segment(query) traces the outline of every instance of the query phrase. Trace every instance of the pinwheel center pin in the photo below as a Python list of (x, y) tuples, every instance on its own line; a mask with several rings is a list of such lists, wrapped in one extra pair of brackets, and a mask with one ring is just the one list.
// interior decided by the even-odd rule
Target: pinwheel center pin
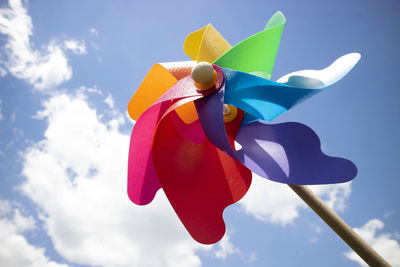
[(226, 104), (224, 104), (223, 107), (224, 122), (227, 123), (231, 122), (232, 121), (236, 118), (238, 113), (238, 109), (234, 106)]
[(199, 62), (198, 64), (194, 66), (192, 70), (191, 75), (194, 81), (195, 85), (200, 91), (207, 90), (214, 86), (217, 80), (218, 76), (216, 72), (211, 64), (207, 62)]

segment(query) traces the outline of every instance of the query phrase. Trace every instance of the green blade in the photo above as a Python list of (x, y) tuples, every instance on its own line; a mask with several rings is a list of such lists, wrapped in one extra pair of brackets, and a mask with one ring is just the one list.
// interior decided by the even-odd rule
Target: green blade
[(252, 74), (269, 79), (271, 76), (282, 33), (286, 20), (283, 14), (278, 10), (271, 18), (268, 22), (264, 30), (242, 41), (233, 47), (212, 63), (224, 68), (232, 69)]

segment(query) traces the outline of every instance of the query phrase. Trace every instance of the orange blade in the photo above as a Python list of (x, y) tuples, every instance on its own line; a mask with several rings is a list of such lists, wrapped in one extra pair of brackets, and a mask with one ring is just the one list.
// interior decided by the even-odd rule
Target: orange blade
[(148, 108), (161, 96), (173, 86), (178, 80), (165, 68), (159, 64), (155, 64), (150, 70), (137, 90), (131, 99), (128, 104), (128, 112), (131, 118), (136, 121), (143, 112)]

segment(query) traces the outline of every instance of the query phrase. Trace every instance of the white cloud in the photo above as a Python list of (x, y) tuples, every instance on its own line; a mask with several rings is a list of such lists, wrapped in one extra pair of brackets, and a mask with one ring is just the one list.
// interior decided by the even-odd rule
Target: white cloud
[(240, 250), (231, 243), (229, 239), (229, 235), (226, 234), (221, 240), (218, 244), (218, 248), (215, 252), (214, 254), (216, 258), (222, 259), (224, 260), (229, 256), (236, 254), (240, 254)]
[(99, 46), (93, 42), (90, 42), (90, 46), (96, 50), (100, 50)]
[(70, 50), (74, 53), (78, 55), (82, 55), (87, 53), (86, 48), (85, 42), (84, 41), (70, 40), (65, 40), (64, 42), (65, 48), (68, 50)]
[(113, 109), (114, 107), (114, 101), (111, 95), (112, 94), (107, 94), (109, 95), (105, 98), (104, 102), (109, 106), (109, 108)]
[(99, 36), (99, 32), (96, 30), (98, 29), (92, 28), (88, 31), (90, 31), (91, 36)]
[(272, 182), (258, 176), (253, 173), (253, 179), (252, 184), (248, 192), (240, 202), (239, 202), (246, 212), (252, 215), (257, 219), (267, 222), (278, 223), (282, 225), (285, 225), (291, 222), (297, 217), (299, 216), (298, 209), (304, 205), (301, 200), (295, 195), (287, 185)]
[(81, 94), (90, 93), (101, 95), (102, 95), (102, 91), (98, 89), (96, 85), (92, 86), (94, 87), (88, 87), (82, 86), (78, 88), (77, 87), (77, 91), (81, 93)]
[(322, 231), (321, 227), (318, 225), (316, 225), (312, 224), (311, 226), (315, 231), (317, 234), (320, 234)]
[[(388, 233), (377, 234), (377, 231), (384, 228), (384, 223), (378, 219), (370, 219), (365, 225), (360, 228), (354, 228), (355, 231), (370, 245), (386, 260), (393, 266), (400, 266), (400, 246), (399, 242), (392, 238), (393, 236), (392, 234)], [(345, 253), (347, 258), (358, 263), (362, 266), (368, 266), (355, 252), (351, 251)]]
[(396, 213), (394, 210), (389, 211), (384, 213), (384, 218), (387, 219), (392, 216)]
[[(56, 87), (60, 84), (70, 79), (72, 75), (72, 71), (62, 47), (53, 40), (40, 51), (33, 48), (30, 39), (33, 27), (31, 18), (28, 14), (26, 9), (20, 0), (9, 0), (9, 8), (0, 9), (0, 34), (7, 36), (5, 45), (1, 52), (6, 55), (1, 56), (7, 60), (0, 63), (8, 72), (17, 78), (22, 79), (33, 85), (36, 89), (43, 90), (50, 89)], [(79, 52), (83, 51), (81, 46), (77, 46), (76, 51)]]
[(2, 101), (0, 98), (0, 120), (4, 119), (3, 118), (2, 111)]
[(108, 126), (112, 128), (116, 128), (120, 126), (118, 125), (122, 125), (125, 124), (126, 120), (126, 116), (125, 116), (119, 112), (118, 113), (114, 107), (115, 107), (114, 100), (110, 92), (104, 100), (104, 103), (108, 106), (110, 110), (107, 112), (108, 114), (111, 118), (107, 123)]
[(10, 201), (2, 200), (0, 198), (0, 216), (2, 217), (9, 213), (12, 210), (11, 205), (9, 202)]
[(0, 77), (4, 77), (7, 73), (7, 72), (4, 68), (0, 67)]
[(317, 185), (309, 186), (317, 195), (321, 197), (330, 208), (337, 211), (341, 211), (345, 210), (346, 206), (346, 202), (351, 194), (351, 181), (346, 183), (327, 185)]
[(195, 242), (186, 231), (168, 202), (163, 192), (159, 192), (153, 202), (146, 206), (137, 206), (129, 201), (126, 191), (126, 174), (129, 136), (120, 132), (117, 125), (101, 121), (100, 116), (87, 102), (83, 93), (73, 96), (62, 94), (52, 96), (44, 105), (44, 110), (38, 114), (38, 118), (47, 119), (48, 123), (43, 140), (35, 144), (26, 151), (23, 169), (23, 175), (27, 178), (20, 189), (38, 205), (47, 232), (59, 254), (73, 263), (106, 266), (201, 266), (200, 258), (195, 254), (197, 250), (210, 249), (210, 246), (203, 246)]
[(253, 250), (249, 253), (243, 252), (230, 241), (230, 235), (231, 235), (233, 231), (232, 230), (228, 230), (224, 237), (215, 245), (213, 247), (213, 256), (218, 259), (222, 260), (226, 260), (229, 257), (231, 257), (235, 255), (239, 256), (240, 260), (245, 264), (251, 264), (258, 260), (256, 254)]
[(257, 261), (257, 257), (255, 252), (251, 252), (248, 256), (246, 261), (245, 262), (249, 264), (253, 263)]
[(14, 225), (17, 232), (24, 232), (28, 230), (32, 230), (36, 228), (36, 222), (32, 216), (26, 217), (21, 214), (19, 210), (20, 209), (15, 209), (14, 212)]
[[(252, 215), (257, 219), (267, 222), (280, 224), (284, 226), (293, 222), (299, 215), (299, 210), (307, 207), (304, 203), (286, 184), (282, 184), (270, 181), (253, 174), (253, 181), (249, 191), (240, 202), (239, 202), (246, 212)], [(332, 208), (338, 210), (343, 210), (345, 207), (345, 202), (348, 198), (351, 192), (351, 183), (346, 183), (342, 184), (311, 186), (309, 187), (317, 194)]]
[[(15, 209), (13, 217), (11, 220), (4, 218), (0, 218), (0, 266), (15, 267), (25, 266), (28, 267), (35, 267), (39, 266), (48, 267), (67, 267), (67, 265), (54, 262), (45, 256), (45, 250), (42, 248), (36, 247), (30, 244), (29, 243), (23, 234), (26, 231), (35, 229), (35, 221), (32, 216), (26, 217), (23, 216), (18, 209)], [(10, 210), (11, 205), (6, 201), (0, 200), (0, 207), (8, 206), (9, 208), (7, 214)], [(6, 215), (6, 213), (1, 213), (2, 217)]]
[(398, 240), (400, 240), (400, 234), (397, 230), (393, 233), (393, 237)]

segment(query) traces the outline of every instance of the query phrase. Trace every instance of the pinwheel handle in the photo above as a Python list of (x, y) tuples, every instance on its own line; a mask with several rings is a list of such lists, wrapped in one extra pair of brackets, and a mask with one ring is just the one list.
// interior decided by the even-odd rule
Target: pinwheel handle
[(383, 258), (369, 245), (347, 224), (332, 210), (315, 194), (306, 186), (300, 185), (289, 185), (290, 188), (311, 208), (340, 236), (369, 266), (380, 266), (385, 267), (392, 266)]

